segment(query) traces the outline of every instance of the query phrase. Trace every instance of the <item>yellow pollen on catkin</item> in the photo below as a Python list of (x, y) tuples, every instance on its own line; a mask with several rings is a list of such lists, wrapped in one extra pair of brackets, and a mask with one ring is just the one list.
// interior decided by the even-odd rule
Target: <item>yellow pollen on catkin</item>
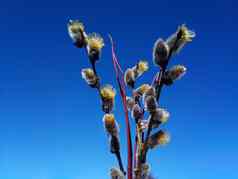
[(116, 94), (114, 90), (111, 86), (106, 86), (100, 89), (100, 93), (102, 97), (102, 98), (110, 100), (114, 99), (114, 98)]
[(87, 37), (87, 43), (90, 48), (93, 49), (100, 51), (103, 47), (104, 46), (104, 42), (103, 38), (99, 35), (95, 33), (91, 34)]
[(170, 142), (170, 136), (166, 133), (161, 133), (161, 135), (159, 135), (158, 140), (158, 144), (164, 145)]
[(95, 75), (92, 69), (88, 68), (89, 69), (85, 69), (84, 72), (86, 78), (89, 79), (93, 78)]
[(115, 119), (113, 114), (105, 114), (104, 117), (104, 121), (106, 126), (111, 126), (111, 127), (115, 125)]
[(150, 85), (148, 84), (144, 84), (140, 86), (138, 90), (138, 92), (142, 94), (142, 95), (147, 91), (150, 89)]
[(84, 31), (84, 27), (83, 23), (76, 21), (72, 23), (69, 27), (72, 32), (77, 33), (78, 31), (79, 30), (83, 32)]
[(139, 73), (145, 73), (143, 72), (148, 71), (149, 68), (148, 63), (147, 61), (140, 61), (137, 66)]
[(180, 30), (182, 34), (181, 39), (186, 42), (191, 42), (192, 40), (195, 36), (195, 32), (194, 32), (190, 30), (184, 25), (183, 24), (180, 28)]

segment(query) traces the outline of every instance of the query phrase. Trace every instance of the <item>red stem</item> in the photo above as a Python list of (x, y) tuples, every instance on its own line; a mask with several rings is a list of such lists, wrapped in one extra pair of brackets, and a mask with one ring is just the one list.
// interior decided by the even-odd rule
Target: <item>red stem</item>
[[(132, 179), (133, 173), (132, 174), (133, 165), (132, 160), (133, 156), (132, 149), (132, 144), (130, 126), (128, 114), (128, 111), (126, 102), (126, 98), (125, 85), (123, 80), (120, 79), (123, 78), (123, 72), (122, 71), (119, 63), (116, 56), (114, 49), (114, 44), (111, 37), (110, 36), (112, 47), (112, 57), (115, 73), (116, 71), (116, 77), (118, 85), (120, 90), (120, 94), (122, 98), (123, 103), (123, 107), (125, 115), (126, 128), (127, 140), (127, 149), (128, 155), (127, 159), (128, 163), (127, 172), (127, 177), (128, 179)], [(118, 68), (121, 73), (121, 75), (122, 77), (120, 78), (118, 70)]]

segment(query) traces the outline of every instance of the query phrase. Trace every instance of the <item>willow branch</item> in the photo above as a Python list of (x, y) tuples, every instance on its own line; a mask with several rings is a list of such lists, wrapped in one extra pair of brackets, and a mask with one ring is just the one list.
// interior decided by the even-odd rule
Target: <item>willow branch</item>
[[(163, 86), (162, 79), (163, 77), (169, 62), (173, 53), (175, 48), (176, 48), (176, 45), (181, 37), (181, 31), (179, 31), (177, 35), (176, 40), (172, 48), (170, 49), (169, 54), (167, 58), (167, 62), (161, 67), (158, 79), (158, 82), (156, 78), (156, 81), (155, 81), (157, 85), (156, 88), (156, 98), (158, 102), (159, 105), (160, 94), (161, 96), (161, 91)], [(146, 157), (148, 149), (148, 140), (152, 130), (152, 123), (150, 120), (149, 123), (146, 137), (144, 145), (143, 150), (142, 162), (145, 163), (146, 161)]]
[(117, 159), (120, 169), (123, 173), (125, 176), (126, 174), (126, 173), (124, 169), (121, 157), (120, 151), (119, 151), (115, 153)]
[[(91, 65), (94, 73), (98, 81), (98, 84), (96, 88), (100, 96), (100, 86), (99, 77), (97, 73), (96, 64), (96, 63), (89, 59)], [(121, 158), (120, 150), (114, 153), (116, 157), (118, 164), (120, 168), (120, 169), (124, 174), (125, 175), (126, 173), (124, 169), (123, 164)], [(86, 45), (84, 48), (87, 54), (87, 56), (89, 56), (88, 51)]]

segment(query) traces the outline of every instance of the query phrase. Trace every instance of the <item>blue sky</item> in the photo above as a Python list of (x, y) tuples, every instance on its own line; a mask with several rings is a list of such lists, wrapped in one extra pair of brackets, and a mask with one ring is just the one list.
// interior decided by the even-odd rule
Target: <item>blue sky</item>
[[(172, 142), (167, 146), (151, 152), (149, 158), (152, 168), (152, 172), (161, 179), (238, 179), (238, 146), (237, 95), (238, 81), (237, 43), (238, 35), (237, 13), (238, 3), (234, 0), (166, 1), (107, 1), (45, 1), (2, 1), (0, 9), (1, 26), (0, 33), (0, 179), (106, 179), (110, 167), (116, 165), (115, 157), (109, 154), (107, 140), (103, 128), (101, 119), (103, 114), (100, 109), (100, 102), (96, 92), (88, 87), (81, 78), (80, 73), (81, 69), (89, 66), (85, 53), (73, 47), (67, 33), (66, 24), (69, 19), (80, 19), (85, 25), (88, 32), (98, 32), (102, 34), (106, 42), (101, 61), (98, 65), (98, 70), (103, 78), (103, 82), (115, 84), (112, 66), (109, 41), (106, 34), (111, 33), (117, 45), (117, 50), (120, 61), (124, 69), (135, 64), (138, 59), (145, 58), (150, 61), (151, 69), (139, 82), (149, 82), (158, 69), (151, 64), (153, 42), (159, 37), (166, 38), (177, 29), (178, 25), (184, 23), (196, 31), (197, 36), (193, 43), (186, 46), (181, 53), (173, 58), (171, 64), (184, 64), (189, 69), (185, 77), (170, 88), (164, 88), (160, 104), (171, 112), (171, 118), (168, 124), (163, 126), (172, 136)], [(115, 114), (121, 126), (121, 138), (123, 151), (125, 155), (125, 128), (122, 109), (118, 95)]]

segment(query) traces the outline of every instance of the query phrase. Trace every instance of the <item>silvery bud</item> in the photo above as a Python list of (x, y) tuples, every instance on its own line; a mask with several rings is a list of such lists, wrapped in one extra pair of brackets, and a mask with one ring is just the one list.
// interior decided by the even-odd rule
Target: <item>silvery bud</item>
[(99, 80), (92, 69), (90, 68), (85, 68), (87, 69), (82, 69), (81, 73), (82, 77), (86, 82), (88, 85), (94, 88), (98, 87), (99, 85)]
[(115, 98), (116, 92), (112, 86), (110, 85), (106, 85), (100, 88), (100, 93), (102, 101), (102, 110), (106, 113), (108, 113), (112, 111), (113, 110)]
[(148, 62), (144, 61), (139, 61), (137, 65), (131, 68), (128, 68), (125, 73), (124, 76), (124, 81), (126, 85), (132, 88), (134, 88), (136, 79), (142, 75), (143, 73), (147, 71), (149, 67), (148, 66)]
[(153, 96), (148, 96), (144, 98), (144, 104), (145, 110), (150, 112), (151, 113), (152, 113), (156, 110), (157, 106), (157, 102), (155, 97)]
[(160, 124), (165, 123), (168, 121), (170, 115), (169, 112), (164, 109), (160, 108), (157, 108), (155, 112), (154, 113), (150, 115), (149, 119), (152, 123), (152, 127), (154, 128), (158, 128)]
[(86, 38), (87, 36), (84, 30), (84, 25), (80, 22), (77, 20), (70, 20), (67, 25), (68, 27), (68, 31), (69, 35), (73, 41), (76, 47), (81, 48), (85, 46), (86, 46)]
[(169, 47), (166, 42), (165, 43), (162, 39), (158, 39), (155, 43), (154, 45), (153, 52), (153, 60), (154, 64), (159, 66), (162, 67), (167, 63), (168, 59), (169, 51)]
[(130, 112), (135, 104), (135, 100), (132, 98), (127, 96), (126, 98), (127, 106), (127, 107)]
[(155, 120), (157, 117), (158, 121), (160, 121), (162, 123), (166, 123), (168, 120), (170, 116), (170, 113), (166, 110), (161, 108), (157, 108), (156, 113)]
[(135, 97), (136, 96), (141, 96), (148, 91), (151, 87), (149, 84), (142, 84), (142, 85), (138, 87), (138, 88), (133, 91)]
[(87, 38), (87, 49), (89, 58), (91, 62), (95, 63), (95, 61), (99, 60), (101, 54), (101, 50), (104, 46), (104, 41), (102, 37), (99, 34), (95, 33), (91, 33), (93, 34), (89, 34)]
[(192, 39), (196, 36), (195, 32), (192, 31), (187, 28), (185, 24), (184, 24), (180, 26), (179, 26), (177, 31), (169, 37), (166, 41), (166, 42), (170, 48), (171, 49), (174, 51), (171, 53), (178, 53), (187, 43), (192, 41)]
[(130, 68), (128, 68), (125, 73), (124, 76), (124, 81), (126, 85), (132, 88), (134, 88), (135, 82), (135, 75), (134, 71)]
[(164, 145), (168, 143), (169, 143), (170, 139), (170, 138), (169, 134), (161, 130), (157, 132), (156, 133), (149, 137), (148, 144), (149, 148), (153, 149), (154, 148), (159, 145)]
[(117, 123), (113, 114), (105, 114), (103, 117), (103, 121), (104, 127), (108, 134), (109, 133), (111, 135), (117, 136), (119, 132), (118, 124)]
[(132, 68), (133, 72), (134, 70), (135, 78), (139, 78), (144, 72), (148, 71), (149, 68), (148, 63), (147, 61), (142, 60), (140, 61), (133, 67)]
[(156, 91), (154, 87), (152, 86), (151, 86), (144, 92), (143, 97), (143, 101), (144, 101), (146, 97), (151, 96), (157, 97), (156, 96)]
[(179, 79), (183, 77), (185, 74), (187, 70), (185, 66), (179, 65), (177, 65), (175, 66), (170, 69), (166, 71), (162, 79), (162, 80), (165, 85), (169, 85), (173, 84), (174, 81)]
[(119, 169), (117, 168), (112, 168), (110, 171), (110, 173), (111, 179), (125, 179), (123, 172)]
[(132, 109), (131, 114), (132, 118), (136, 120), (137, 122), (138, 120), (143, 118), (143, 113), (144, 115), (143, 109), (137, 104), (135, 104)]

